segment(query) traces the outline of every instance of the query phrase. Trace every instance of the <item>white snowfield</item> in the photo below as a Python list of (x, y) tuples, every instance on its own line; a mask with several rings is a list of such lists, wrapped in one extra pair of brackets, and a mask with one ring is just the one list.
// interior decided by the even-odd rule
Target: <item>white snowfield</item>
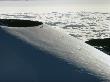
[[(43, 25), (43, 27), (39, 26), (31, 27), (3, 27), (1, 28), (10, 34), (13, 35), (22, 40), (25, 41), (35, 47), (48, 52), (52, 54), (51, 55), (55, 56), (55, 57), (63, 59), (70, 64), (79, 68), (78, 71), (87, 71), (88, 75), (91, 75), (101, 80), (98, 82), (110, 82), (110, 56), (102, 52), (87, 44), (67, 34), (63, 29), (59, 28), (53, 28), (46, 25)], [(80, 75), (79, 78), (80, 80)]]

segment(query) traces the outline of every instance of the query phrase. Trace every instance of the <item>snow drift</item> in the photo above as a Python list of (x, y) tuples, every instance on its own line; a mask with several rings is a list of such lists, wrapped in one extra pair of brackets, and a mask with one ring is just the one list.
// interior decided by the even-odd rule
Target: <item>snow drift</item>
[(41, 23), (34, 26), (24, 27), (26, 26), (21, 27), (17, 26), (16, 27), (11, 24), (12, 25), (6, 26), (1, 26), (0, 31), (0, 80), (32, 80), (40, 82), (46, 82), (44, 81), (52, 82), (50, 81), (57, 82), (55, 81), (72, 82), (106, 82), (110, 81), (110, 56), (81, 41), (69, 35), (63, 30), (59, 28), (53, 28)]

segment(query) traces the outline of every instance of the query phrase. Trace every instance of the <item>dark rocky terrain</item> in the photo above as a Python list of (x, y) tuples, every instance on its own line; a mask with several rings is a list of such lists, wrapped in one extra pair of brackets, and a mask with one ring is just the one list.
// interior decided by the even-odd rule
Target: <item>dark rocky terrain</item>
[(27, 20), (13, 19), (0, 19), (0, 25), (3, 26), (16, 27), (29, 27), (41, 25), (44, 23), (36, 21)]
[(88, 41), (85, 42), (87, 43), (102, 51), (110, 55), (110, 38), (106, 38), (104, 39), (92, 39)]

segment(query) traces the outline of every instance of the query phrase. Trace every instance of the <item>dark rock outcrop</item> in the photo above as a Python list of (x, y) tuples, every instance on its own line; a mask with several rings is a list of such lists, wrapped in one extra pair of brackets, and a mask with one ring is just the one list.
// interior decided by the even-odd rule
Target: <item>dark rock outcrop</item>
[(86, 41), (86, 43), (91, 45), (92, 46), (93, 46), (98, 49), (110, 55), (110, 38), (106, 38), (104, 39), (92, 39), (88, 41)]
[(3, 26), (16, 27), (29, 27), (42, 25), (44, 23), (37, 21), (26, 20), (16, 19), (0, 19), (0, 25)]

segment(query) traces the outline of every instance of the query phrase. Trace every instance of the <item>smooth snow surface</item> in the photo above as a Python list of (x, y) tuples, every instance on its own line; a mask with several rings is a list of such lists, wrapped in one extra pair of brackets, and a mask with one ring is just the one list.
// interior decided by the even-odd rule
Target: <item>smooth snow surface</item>
[(74, 82), (109, 82), (110, 80), (110, 56), (81, 41), (67, 34), (63, 29), (57, 28), (53, 28), (46, 25), (42, 25), (44, 26), (28, 27), (4, 27), (0, 28), (0, 49), (1, 49), (0, 53), (1, 57), (0, 62), (0, 79), (10, 80), (14, 79), (15, 80), (35, 80), (39, 82), (43, 82), (47, 81), (49, 82), (53, 81)]

